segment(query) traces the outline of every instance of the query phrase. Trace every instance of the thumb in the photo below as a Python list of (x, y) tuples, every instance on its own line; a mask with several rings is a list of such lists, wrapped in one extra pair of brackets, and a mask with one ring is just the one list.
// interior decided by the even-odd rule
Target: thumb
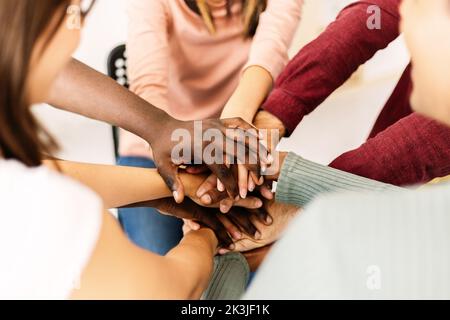
[(178, 203), (183, 203), (185, 195), (184, 188), (178, 173), (178, 167), (169, 161), (166, 161), (161, 163), (157, 163), (158, 171), (161, 176), (164, 180), (166, 184), (173, 193), (174, 200)]

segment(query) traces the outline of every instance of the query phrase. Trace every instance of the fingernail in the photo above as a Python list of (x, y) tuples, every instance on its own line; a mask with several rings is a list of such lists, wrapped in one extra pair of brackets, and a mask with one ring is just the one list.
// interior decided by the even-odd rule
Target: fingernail
[(271, 164), (274, 162), (274, 158), (273, 158), (272, 154), (269, 153), (267, 157), (268, 162)]
[(220, 211), (224, 214), (228, 213), (228, 206), (222, 205), (220, 205)]
[(255, 205), (258, 209), (259, 208), (263, 206), (263, 204), (262, 200), (258, 199), (255, 201)]
[(229, 247), (230, 250), (234, 250), (236, 246), (234, 245), (236, 244), (231, 244)]
[(267, 216), (266, 221), (267, 224), (272, 224), (273, 222), (273, 220), (271, 216)]
[(201, 197), (202, 204), (203, 203), (209, 205), (212, 203), (212, 200), (210, 196), (209, 195), (205, 195)]
[(240, 240), (242, 238), (242, 234), (240, 232), (236, 231), (232, 233), (233, 238), (237, 240)]
[(254, 184), (249, 184), (248, 190), (251, 192), (252, 192), (256, 189), (255, 188)]
[(246, 199), (247, 195), (247, 189), (245, 188), (241, 188), (240, 193), (242, 199)]
[(263, 185), (264, 183), (264, 177), (260, 177), (259, 181), (259, 185)]
[(219, 184), (217, 187), (218, 191), (223, 192), (225, 191), (225, 189), (223, 185)]
[(254, 238), (257, 240), (261, 239), (261, 234), (258, 230), (255, 234)]
[(177, 201), (178, 203), (179, 199), (179, 195), (178, 191), (174, 191), (173, 194), (173, 196), (176, 202)]
[(266, 165), (265, 164), (261, 164), (261, 172), (262, 174), (266, 173), (267, 169)]

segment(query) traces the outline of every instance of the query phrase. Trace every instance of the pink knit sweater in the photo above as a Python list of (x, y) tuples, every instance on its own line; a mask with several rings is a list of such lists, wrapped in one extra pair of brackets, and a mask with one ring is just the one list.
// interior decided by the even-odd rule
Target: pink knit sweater
[[(131, 83), (131, 90), (146, 100), (181, 120), (199, 120), (219, 116), (224, 106), (238, 85), (241, 73), (248, 66), (257, 65), (265, 68), (275, 80), (288, 62), (288, 51), (299, 22), (303, 0), (268, 0), (268, 7), (261, 17), (257, 33), (253, 39), (245, 39), (243, 35), (242, 8), (241, 1), (236, 0), (232, 7), (232, 18), (227, 18), (225, 1), (211, 7), (217, 30), (216, 35), (210, 35), (201, 17), (192, 11), (183, 0), (128, 0), (129, 34), (127, 46), (129, 75)], [(121, 156), (148, 156), (148, 146), (143, 140), (127, 132), (121, 132), (120, 152)]]

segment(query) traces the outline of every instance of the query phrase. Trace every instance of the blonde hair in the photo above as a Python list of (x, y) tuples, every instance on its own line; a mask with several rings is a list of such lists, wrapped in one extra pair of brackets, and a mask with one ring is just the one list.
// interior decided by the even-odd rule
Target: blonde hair
[[(267, 6), (267, 0), (242, 0), (243, 6), (243, 11), (242, 11), (244, 27), (244, 37), (252, 37), (256, 32), (259, 23), (259, 19), (260, 15), (264, 12)], [(211, 11), (207, 2), (207, 0), (194, 0), (199, 14), (201, 15), (208, 30), (212, 34), (216, 34), (216, 29)], [(235, 0), (226, 0), (227, 6), (228, 15), (231, 15), (231, 6)]]

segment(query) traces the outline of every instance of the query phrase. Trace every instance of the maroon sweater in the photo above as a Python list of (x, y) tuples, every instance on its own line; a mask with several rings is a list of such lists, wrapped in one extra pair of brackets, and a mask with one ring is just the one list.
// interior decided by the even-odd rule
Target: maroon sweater
[[(399, 5), (402, 0), (373, 0), (357, 2), (345, 8), (334, 22), (315, 40), (302, 49), (290, 63), (277, 81), (276, 86), (263, 108), (278, 117), (285, 125), (289, 133), (293, 132), (304, 116), (310, 113), (349, 78), (361, 65), (373, 57), (377, 51), (385, 48), (399, 36)], [(357, 149), (343, 154), (331, 163), (332, 167), (376, 180), (401, 186), (425, 183), (437, 177), (450, 175), (450, 128), (413, 112), (409, 102), (412, 89), (411, 69), (409, 65), (380, 115), (367, 142)], [(369, 30), (366, 23), (370, 15), (367, 11), (368, 5), (379, 5), (382, 12), (381, 30)]]

